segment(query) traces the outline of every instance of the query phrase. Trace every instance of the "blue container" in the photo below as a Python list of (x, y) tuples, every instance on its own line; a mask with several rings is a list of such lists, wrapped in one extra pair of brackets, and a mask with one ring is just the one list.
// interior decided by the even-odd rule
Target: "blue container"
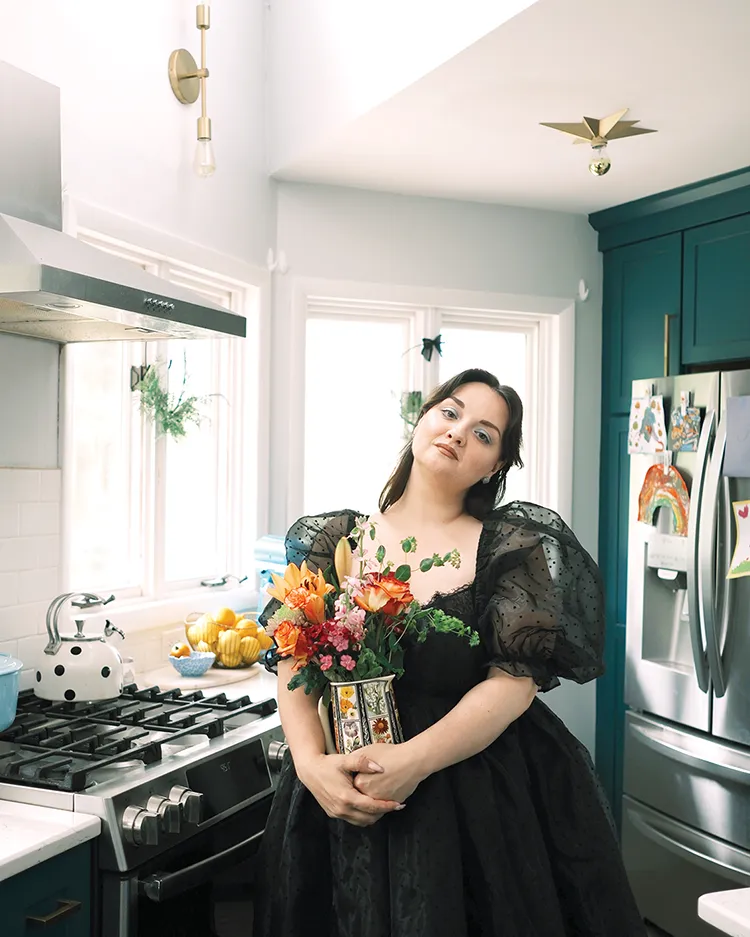
[(170, 655), (169, 659), (175, 669), (181, 676), (190, 677), (196, 677), (201, 676), (209, 670), (215, 661), (215, 654), (212, 652), (201, 652), (193, 651), (189, 657), (176, 657)]
[(19, 674), (23, 667), (22, 662), (5, 654), (0, 654), (0, 732), (5, 731), (13, 722), (16, 715), (19, 679)]

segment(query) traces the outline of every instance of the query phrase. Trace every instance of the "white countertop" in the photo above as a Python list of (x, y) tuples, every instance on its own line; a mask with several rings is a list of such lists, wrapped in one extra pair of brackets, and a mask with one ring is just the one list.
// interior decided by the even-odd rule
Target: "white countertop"
[(750, 937), (750, 888), (738, 888), (730, 890), (706, 894), (699, 898), (698, 907), (699, 917), (716, 928), (734, 937)]
[(70, 811), (35, 806), (0, 800), (0, 881), (4, 880), (98, 836), (101, 829), (101, 820), (97, 817), (74, 813)]

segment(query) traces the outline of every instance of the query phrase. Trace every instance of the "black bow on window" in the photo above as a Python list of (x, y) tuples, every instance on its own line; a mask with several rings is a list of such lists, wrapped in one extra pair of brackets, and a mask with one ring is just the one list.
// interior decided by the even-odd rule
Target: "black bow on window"
[(431, 361), (433, 350), (437, 351), (438, 355), (442, 355), (441, 343), (442, 341), (440, 333), (434, 339), (426, 338), (422, 338), (422, 348), (421, 353), (427, 362)]

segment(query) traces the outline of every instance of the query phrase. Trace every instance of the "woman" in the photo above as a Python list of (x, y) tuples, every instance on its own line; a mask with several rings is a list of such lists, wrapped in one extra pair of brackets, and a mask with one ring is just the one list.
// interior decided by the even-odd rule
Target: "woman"
[[(279, 710), (290, 750), (264, 837), (255, 937), (637, 937), (646, 934), (626, 880), (613, 830), (585, 749), (536, 696), (565, 677), (583, 683), (600, 675), (603, 632), (601, 582), (596, 566), (555, 512), (518, 501), (497, 509), (510, 467), (521, 466), (522, 406), (517, 394), (484, 370), (462, 371), (435, 391), (423, 407), (411, 441), (380, 497), (380, 511), (371, 517), (388, 556), (398, 557), (402, 538), (416, 536), (420, 556), (459, 550), (462, 565), (413, 574), (409, 587), (417, 600), (457, 616), (480, 632), (478, 648), (455, 635), (431, 633), (426, 642), (409, 648), (396, 694), (406, 740), (403, 744), (371, 746), (349, 756), (327, 755), (314, 699), (300, 690), (289, 692), (290, 661), (279, 660)], [(287, 560), (325, 569), (332, 564), (337, 539), (350, 533), (359, 515), (341, 511), (297, 521), (287, 536)], [(264, 612), (264, 621), (279, 605), (273, 600)]]

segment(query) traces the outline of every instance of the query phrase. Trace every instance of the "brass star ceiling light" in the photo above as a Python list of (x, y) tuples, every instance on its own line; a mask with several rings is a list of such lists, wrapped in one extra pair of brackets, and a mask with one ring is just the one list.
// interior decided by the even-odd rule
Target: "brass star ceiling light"
[(586, 117), (579, 123), (553, 123), (541, 122), (541, 125), (552, 128), (575, 138), (574, 144), (588, 143), (594, 151), (589, 163), (589, 170), (593, 175), (602, 176), (610, 170), (611, 162), (607, 154), (607, 145), (610, 140), (657, 132), (654, 130), (636, 126), (637, 120), (621, 120), (630, 109), (626, 108), (601, 119)]

